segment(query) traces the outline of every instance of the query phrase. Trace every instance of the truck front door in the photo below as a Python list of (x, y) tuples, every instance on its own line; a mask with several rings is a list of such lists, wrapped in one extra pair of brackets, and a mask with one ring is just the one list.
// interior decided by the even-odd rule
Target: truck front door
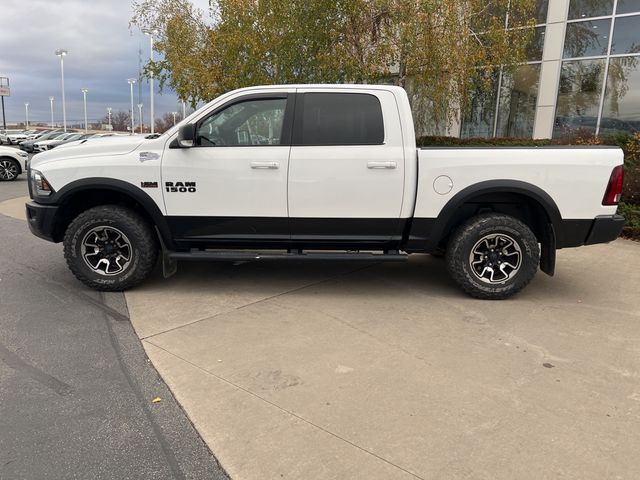
[(250, 245), (255, 246), (268, 246), (288, 241), (290, 237), (287, 206), (287, 183), (293, 100), (293, 93), (283, 91), (240, 96), (231, 100), (197, 122), (195, 146), (188, 148), (166, 148), (162, 160), (162, 186), (169, 225), (179, 246), (215, 245), (234, 246)]

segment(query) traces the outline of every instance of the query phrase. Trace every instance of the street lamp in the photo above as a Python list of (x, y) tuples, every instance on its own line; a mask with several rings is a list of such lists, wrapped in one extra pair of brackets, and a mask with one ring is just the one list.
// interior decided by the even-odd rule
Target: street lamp
[(24, 105), (25, 105), (26, 123), (26, 129), (30, 128), (29, 127), (29, 110), (28, 112), (29, 103), (25, 103)]
[(112, 129), (111, 117), (112, 109), (111, 107), (107, 107), (108, 117), (108, 124), (110, 128), (109, 127), (110, 132), (113, 128)]
[[(154, 76), (152, 71), (149, 75), (150, 95), (150, 133), (154, 134)], [(154, 39), (153, 36), (158, 33), (157, 30), (143, 30), (144, 34), (148, 36), (150, 41), (150, 49), (149, 56), (150, 62), (153, 62), (153, 43)]]
[(83, 93), (84, 113), (84, 118), (85, 132), (86, 134), (88, 130), (87, 113), (87, 95), (88, 89), (86, 88), (82, 88), (81, 91)]
[(142, 110), (143, 104), (141, 103), (137, 104), (137, 105), (139, 113), (140, 129), (140, 133), (143, 133), (142, 114)]
[(55, 97), (51, 96), (49, 98), (50, 103), (51, 119), (51, 123), (50, 125), (52, 129), (54, 125), (54, 119), (53, 106), (54, 98)]
[(66, 111), (65, 98), (64, 75), (64, 57), (68, 54), (67, 50), (61, 49), (55, 51), (56, 55), (60, 57), (61, 73), (61, 80), (62, 98), (63, 120), (63, 131), (66, 132)]
[(175, 127), (176, 123), (176, 117), (178, 113), (178, 112), (173, 111), (175, 112), (172, 112), (173, 118), (173, 124)]
[(135, 134), (134, 133), (134, 114), (133, 93), (133, 86), (136, 82), (136, 78), (130, 78), (127, 80), (130, 86), (130, 98), (131, 106), (130, 104), (131, 110), (130, 108), (131, 118), (131, 135)]

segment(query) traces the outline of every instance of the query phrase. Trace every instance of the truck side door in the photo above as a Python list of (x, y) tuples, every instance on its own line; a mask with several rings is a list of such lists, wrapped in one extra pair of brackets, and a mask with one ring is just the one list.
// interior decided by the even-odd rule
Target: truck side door
[(260, 242), (265, 246), (289, 241), (287, 201), (287, 181), (292, 119), (293, 93), (275, 92), (245, 95), (230, 100), (196, 122), (196, 144), (190, 148), (166, 148), (162, 160), (162, 186), (169, 225), (179, 246), (213, 245), (240, 246), (247, 244), (255, 246)]
[(398, 108), (393, 93), (384, 90), (326, 89), (310, 87), (299, 88), (297, 93), (292, 145), (289, 166), (288, 199), (292, 241), (302, 245), (322, 247), (369, 248), (383, 247), (400, 240), (402, 227), (400, 221), (404, 184), (404, 152)]

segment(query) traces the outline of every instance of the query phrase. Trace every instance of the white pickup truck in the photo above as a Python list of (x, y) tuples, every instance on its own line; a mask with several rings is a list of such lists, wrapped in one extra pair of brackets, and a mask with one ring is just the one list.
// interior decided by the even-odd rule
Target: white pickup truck
[(625, 220), (616, 214), (623, 178), (623, 155), (620, 149), (603, 147), (499, 148), (417, 148), (409, 102), (404, 89), (391, 86), (353, 85), (293, 85), (246, 88), (222, 95), (161, 136), (110, 138), (35, 155), (29, 167), (31, 201), (26, 206), (29, 225), (35, 235), (64, 245), (65, 256), (72, 272), (90, 288), (120, 291), (137, 285), (149, 275), (160, 256), (166, 277), (175, 271), (177, 260), (362, 260), (368, 262), (405, 260), (410, 253), (444, 253), (452, 277), (471, 296), (489, 299), (507, 298), (527, 285), (539, 267), (550, 276), (554, 273), (556, 249), (612, 241), (619, 235)]

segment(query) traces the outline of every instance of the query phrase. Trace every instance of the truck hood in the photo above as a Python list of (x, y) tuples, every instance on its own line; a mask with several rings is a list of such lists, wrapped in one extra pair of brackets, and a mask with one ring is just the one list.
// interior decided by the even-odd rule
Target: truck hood
[(142, 136), (129, 136), (113, 137), (108, 137), (74, 141), (61, 145), (55, 149), (35, 155), (32, 159), (30, 165), (35, 168), (41, 165), (53, 162), (58, 160), (82, 157), (83, 158), (123, 155), (131, 152), (147, 140)]

